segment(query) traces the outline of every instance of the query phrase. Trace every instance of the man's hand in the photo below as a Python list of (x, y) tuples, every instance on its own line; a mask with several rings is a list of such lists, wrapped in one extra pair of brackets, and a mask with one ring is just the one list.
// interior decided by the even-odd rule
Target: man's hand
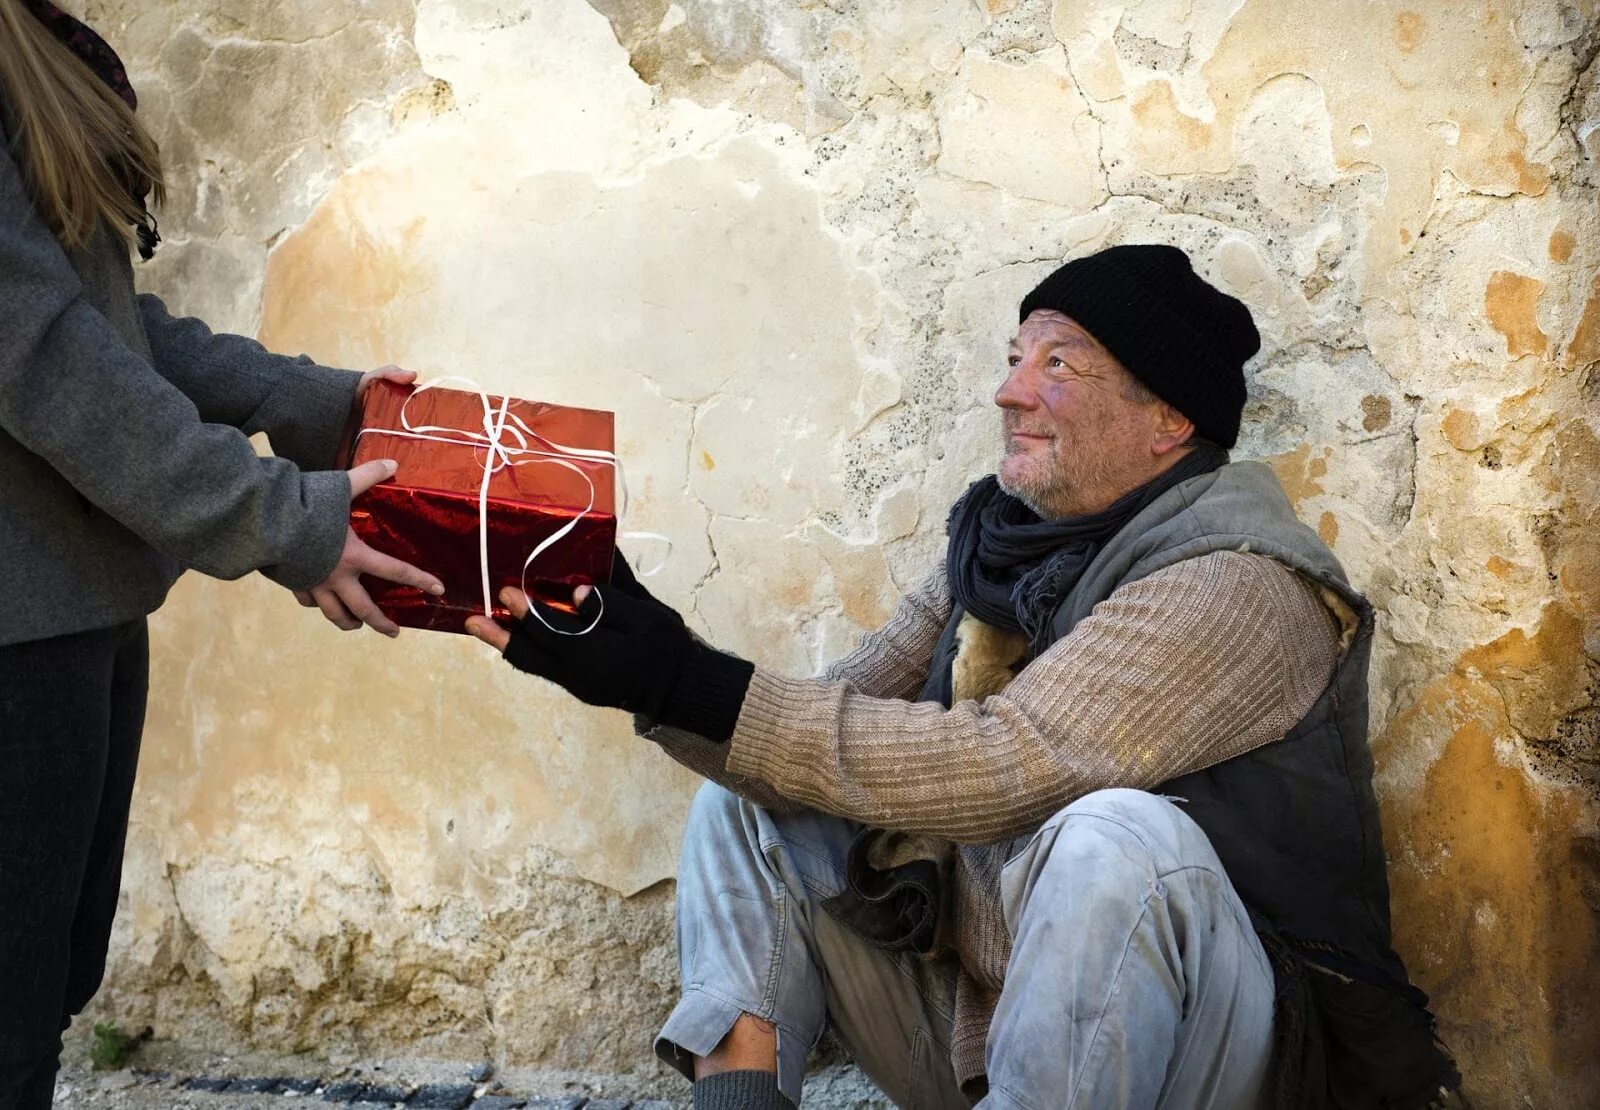
[[(614, 549), (610, 583), (610, 588), (620, 591), (633, 599), (666, 609), (638, 580), (620, 550)], [(498, 650), (504, 652), (513, 634), (487, 617), (468, 618), (466, 626), (473, 635)], [(528, 616), (529, 598), (519, 590), (508, 589), (501, 592), (500, 599), (512, 612), (519, 622)], [(575, 620), (566, 614), (557, 613), (557, 628), (563, 628), (567, 622), (572, 624), (572, 631), (586, 627), (589, 622)], [(581, 607), (590, 587), (584, 586), (574, 592), (574, 605)], [(541, 606), (541, 612), (550, 613), (548, 607)]]
[(623, 709), (657, 718), (679, 679), (694, 641), (679, 614), (653, 599), (636, 598), (617, 588), (580, 586), (571, 597), (577, 614), (569, 614), (528, 598), (521, 590), (505, 589), (499, 596), (518, 622), (510, 631), (483, 617), (473, 617), (466, 623), (469, 633), (496, 647), (515, 668), (550, 680), (589, 705)]
[(509, 631), (487, 617), (477, 616), (466, 621), (469, 633), (498, 650), (513, 667), (556, 683), (586, 704), (623, 709), (719, 741), (726, 741), (733, 731), (754, 668), (749, 663), (705, 645), (695, 638), (677, 612), (650, 596), (623, 564), (622, 574), (614, 568), (612, 586), (580, 587), (573, 593), (574, 615), (528, 599), (520, 590), (506, 589), (499, 596), (517, 621)]
[(644, 585), (639, 582), (631, 567), (619, 549), (614, 549), (610, 585), (635, 598), (653, 603), (660, 604)]
[[(303, 606), (319, 608), (327, 619), (342, 630), (356, 630), (364, 624), (390, 637), (398, 636), (399, 628), (384, 615), (359, 581), (361, 574), (367, 574), (420, 589), (435, 595), (443, 594), (444, 586), (437, 578), (409, 564), (379, 552), (369, 546), (352, 531), (348, 530), (340, 561), (328, 578), (308, 591), (296, 591), (295, 596)], [(392, 460), (372, 460), (348, 471), (353, 498), (394, 474), (396, 465)]]
[(382, 380), (405, 385), (414, 384), (418, 373), (391, 364), (364, 373), (357, 386), (356, 395), (357, 399), (363, 396), (373, 381)]

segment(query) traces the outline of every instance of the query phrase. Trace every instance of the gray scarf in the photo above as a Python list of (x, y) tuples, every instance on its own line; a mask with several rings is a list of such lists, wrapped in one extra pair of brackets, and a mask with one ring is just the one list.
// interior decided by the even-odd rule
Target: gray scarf
[(1128, 493), (1099, 513), (1045, 521), (1020, 501), (1002, 490), (993, 474), (974, 483), (952, 509), (948, 526), (947, 572), (953, 605), (952, 617), (939, 644), (921, 700), (951, 705), (951, 671), (955, 650), (955, 629), (965, 612), (992, 627), (1021, 634), (1028, 640), (1031, 659), (1049, 646), (1051, 617), (1107, 541), (1157, 498), (1184, 481), (1213, 471), (1228, 463), (1227, 451), (1202, 439), (1166, 472)]

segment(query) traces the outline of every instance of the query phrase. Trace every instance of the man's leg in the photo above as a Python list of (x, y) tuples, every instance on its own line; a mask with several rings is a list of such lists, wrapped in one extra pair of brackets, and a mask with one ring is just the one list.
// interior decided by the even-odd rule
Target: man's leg
[(1085, 1107), (1240, 1108), (1254, 1105), (1265, 1078), (1272, 1041), (1274, 977), (1244, 908), (1202, 830), (1174, 804), (1145, 792), (1119, 789), (1092, 793), (1059, 812), (1006, 867), (1002, 883), (1013, 951), (987, 1050), (990, 1091), (985, 1107)]
[(696, 1105), (772, 1106), (777, 1098), (798, 1105), (807, 1056), (829, 1023), (864, 1071), (902, 1106), (964, 1107), (949, 1066), (948, 983), (920, 959), (873, 950), (827, 915), (819, 903), (841, 890), (845, 856), (857, 826), (817, 813), (777, 817), (717, 786), (708, 784), (696, 797), (686, 832), (678, 880), (678, 941), (684, 996), (657, 1038), (657, 1053), (696, 1082)]

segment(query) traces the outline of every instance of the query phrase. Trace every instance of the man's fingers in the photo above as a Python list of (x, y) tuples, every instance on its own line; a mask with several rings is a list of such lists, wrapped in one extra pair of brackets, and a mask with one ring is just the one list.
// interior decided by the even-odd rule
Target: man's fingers
[(496, 622), (486, 616), (473, 616), (466, 621), (467, 631), (476, 638), (503, 653), (510, 640), (510, 633)]
[(509, 587), (502, 590), (499, 595), (500, 602), (508, 608), (513, 616), (519, 620), (526, 616), (529, 608), (529, 601), (526, 594), (519, 589)]
[(352, 616), (381, 634), (391, 637), (397, 636), (400, 629), (381, 610), (355, 577), (340, 578), (335, 588), (341, 601)]
[(318, 604), (309, 591), (301, 590), (294, 590), (293, 594), (299, 604), (308, 608), (314, 608)]
[(620, 549), (614, 549), (610, 585), (632, 596), (644, 598), (650, 596), (648, 592), (639, 582), (632, 568)]
[(443, 595), (445, 588), (438, 578), (410, 564), (378, 551), (361, 542), (347, 559), (347, 564), (360, 574), (367, 574), (390, 581), (414, 587), (435, 596)]
[[(575, 634), (590, 629), (601, 612), (599, 596), (585, 592), (586, 604), (575, 602), (576, 614), (529, 597), (520, 590), (508, 587), (498, 594), (500, 602), (510, 610), (514, 618), (523, 623), (528, 635), (538, 642), (552, 635)], [(579, 591), (588, 591), (590, 587), (579, 587)], [(531, 622), (524, 619), (531, 615), (535, 618)]]
[(311, 591), (314, 602), (329, 622), (344, 631), (352, 631), (362, 626), (361, 622), (352, 617), (339, 597), (329, 587), (321, 586)]
[(380, 482), (394, 475), (398, 464), (393, 460), (384, 459), (369, 461), (349, 470), (348, 475), (351, 485), (352, 497), (358, 496)]

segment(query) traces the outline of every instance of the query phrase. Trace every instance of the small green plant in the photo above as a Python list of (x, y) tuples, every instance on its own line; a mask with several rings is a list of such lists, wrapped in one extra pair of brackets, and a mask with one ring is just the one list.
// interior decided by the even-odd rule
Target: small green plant
[(93, 1043), (90, 1050), (90, 1057), (94, 1071), (119, 1070), (125, 1066), (143, 1043), (153, 1036), (153, 1030), (147, 1027), (135, 1036), (126, 1035), (113, 1023), (97, 1023), (93, 1030)]

